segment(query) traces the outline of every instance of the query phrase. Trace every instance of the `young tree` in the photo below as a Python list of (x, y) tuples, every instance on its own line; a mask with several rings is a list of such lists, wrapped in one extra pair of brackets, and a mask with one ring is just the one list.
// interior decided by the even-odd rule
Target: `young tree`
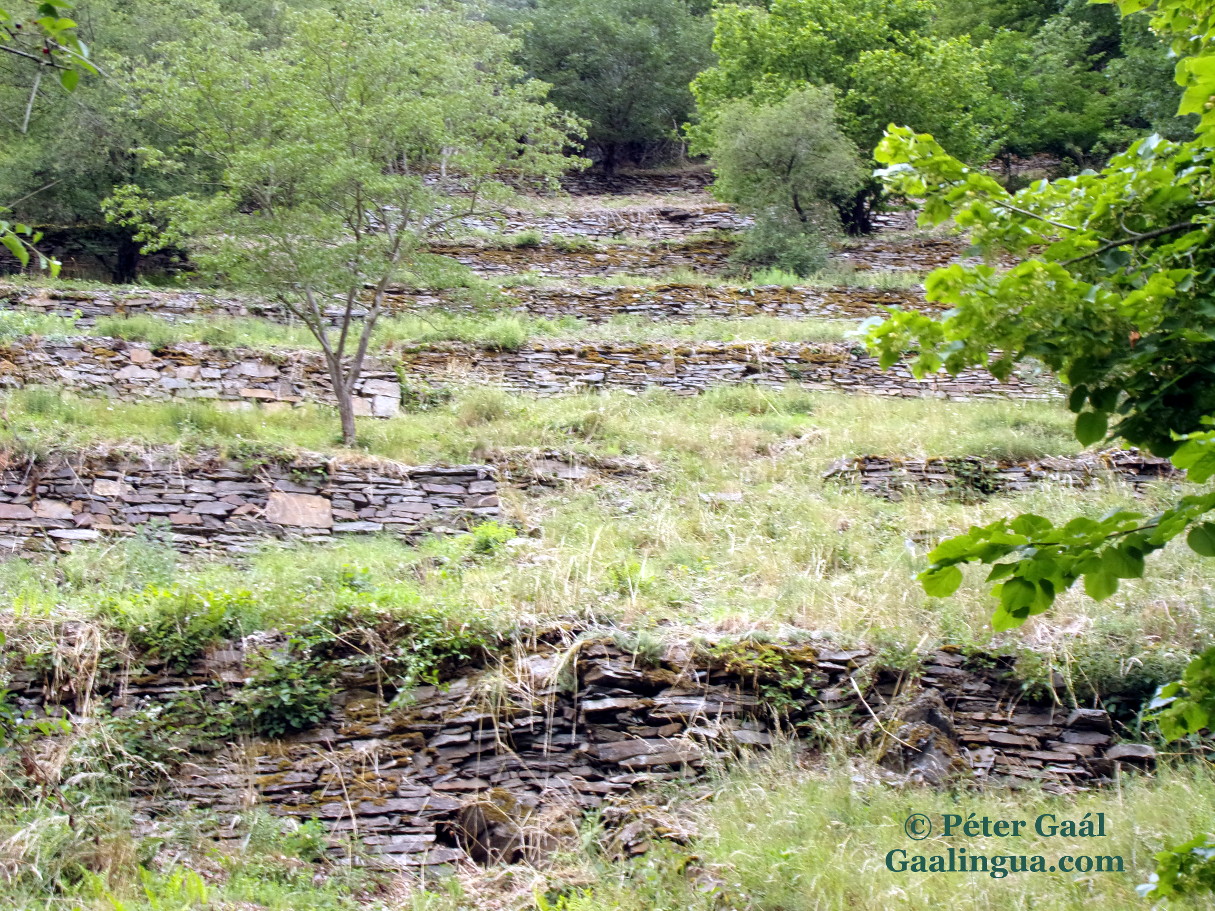
[(804, 276), (825, 266), (826, 257), (825, 237), (839, 230), (835, 207), (852, 197), (865, 178), (857, 148), (838, 130), (832, 96), (829, 89), (803, 88), (772, 104), (742, 100), (725, 105), (715, 118), (714, 149), (715, 179), (713, 191), (719, 198), (757, 216), (757, 227), (748, 233), (740, 249), (740, 258), (757, 265), (773, 265)]
[[(1184, 90), (1179, 113), (1199, 115), (1195, 137), (1174, 143), (1154, 135), (1140, 140), (1103, 170), (1007, 193), (996, 181), (949, 156), (931, 137), (893, 126), (876, 153), (897, 192), (926, 199), (921, 221), (933, 225), (953, 217), (983, 251), (1011, 253), (1022, 260), (1009, 269), (956, 265), (934, 272), (926, 282), (927, 297), (953, 307), (940, 321), (918, 313), (898, 312), (870, 331), (870, 340), (887, 366), (912, 349), (918, 373), (980, 366), (1003, 378), (1022, 360), (1035, 359), (1052, 369), (1069, 390), (1077, 440), (1086, 445), (1117, 437), (1171, 458), (1195, 485), (1215, 478), (1215, 192), (1215, 8), (1206, 0), (1116, 0), (1124, 15), (1152, 8), (1154, 31), (1171, 38), (1179, 59), (1175, 77)], [(1099, 519), (1078, 517), (1059, 525), (1033, 513), (1001, 520), (945, 541), (929, 554), (930, 566), (919, 576), (928, 595), (951, 595), (962, 583), (965, 563), (988, 564), (998, 603), (992, 620), (996, 630), (1010, 629), (1049, 609), (1059, 593), (1082, 581), (1085, 592), (1098, 601), (1113, 595), (1122, 580), (1144, 575), (1145, 557), (1179, 538), (1199, 557), (1215, 557), (1215, 491), (1208, 486), (1154, 517), (1123, 509)], [(1182, 680), (1165, 688), (1153, 704), (1163, 733), (1170, 739), (1215, 726), (1215, 648), (1194, 657)], [(1215, 841), (1210, 834), (1164, 854), (1149, 896), (1164, 897), (1215, 881)]]
[(709, 20), (691, 13), (685, 0), (541, 0), (524, 21), (521, 60), (532, 75), (553, 85), (550, 100), (588, 121), (587, 136), (608, 175), (614, 171), (623, 148), (672, 138), (692, 112), (693, 102), (688, 86), (694, 76), (711, 61)]
[[(226, 283), (274, 298), (303, 322), (321, 346), (337, 402), (344, 443), (354, 444), (356, 433), (353, 395), (389, 286), (402, 277), (426, 237), (453, 220), (491, 209), (511, 196), (501, 177), (552, 178), (570, 165), (562, 153), (576, 124), (543, 99), (546, 86), (526, 79), (509, 60), (515, 44), (456, 0), (350, 0), (337, 11), (311, 10), (287, 14), (282, 42), (264, 49), (242, 22), (219, 14), (197, 24), (190, 38), (161, 47), (164, 64), (145, 67), (135, 79), (143, 113), (179, 133), (178, 152), (210, 158), (216, 164), (217, 185), (158, 201), (135, 188), (121, 188), (107, 205), (113, 218), (140, 226), (141, 238), (154, 244), (183, 243), (203, 270)], [(333, 326), (325, 312), (336, 307), (339, 314)]]

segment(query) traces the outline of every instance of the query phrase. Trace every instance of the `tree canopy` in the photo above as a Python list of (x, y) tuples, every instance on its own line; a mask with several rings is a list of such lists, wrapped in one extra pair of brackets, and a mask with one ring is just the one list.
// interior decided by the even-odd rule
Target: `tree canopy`
[(694, 15), (685, 0), (541, 0), (523, 19), (520, 61), (532, 75), (553, 85), (550, 98), (557, 105), (587, 120), (587, 137), (608, 171), (616, 166), (623, 148), (674, 138), (692, 112), (693, 101), (688, 84), (709, 61), (710, 25), (706, 17)]

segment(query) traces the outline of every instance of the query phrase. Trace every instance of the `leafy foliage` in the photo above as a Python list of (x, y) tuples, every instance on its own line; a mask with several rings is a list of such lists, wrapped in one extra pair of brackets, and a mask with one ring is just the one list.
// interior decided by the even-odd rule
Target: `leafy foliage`
[(130, 597), (108, 602), (104, 608), (118, 617), (125, 628), (132, 646), (144, 657), (163, 661), (171, 672), (182, 672), (209, 647), (240, 633), (244, 621), (256, 610), (251, 593), (244, 591), (198, 591), (150, 588)]
[(328, 715), (333, 694), (332, 668), (289, 651), (285, 654), (264, 656), (248, 684), (240, 691), (239, 700), (248, 710), (254, 732), (266, 737), (278, 737), (307, 728), (321, 721)]
[[(870, 330), (870, 341), (886, 366), (913, 347), (917, 373), (980, 366), (1003, 378), (1022, 360), (1045, 362), (1069, 388), (1077, 440), (1087, 445), (1114, 436), (1169, 456), (1198, 485), (1215, 478), (1215, 433), (1207, 428), (1215, 411), (1215, 337), (1211, 299), (1215, 274), (1210, 209), (1215, 193), (1215, 9), (1200, 0), (1120, 0), (1125, 14), (1152, 9), (1154, 31), (1169, 36), (1180, 59), (1175, 77), (1184, 90), (1178, 113), (1200, 115), (1196, 138), (1175, 144), (1154, 135), (1136, 143), (1101, 172), (1033, 186), (1013, 194), (945, 153), (931, 137), (892, 127), (876, 153), (897, 193), (927, 196), (922, 221), (937, 224), (952, 215), (983, 254), (1008, 253), (1021, 258), (1011, 269), (955, 265), (933, 273), (926, 283), (928, 298), (953, 306), (941, 320), (899, 312)], [(929, 596), (946, 597), (964, 580), (960, 567), (971, 562), (992, 565), (987, 578), (998, 601), (992, 625), (1005, 631), (1050, 608), (1059, 594), (1082, 579), (1086, 594), (1099, 601), (1115, 594), (1122, 580), (1143, 577), (1146, 557), (1184, 534), (1191, 552), (1215, 557), (1215, 525), (1204, 518), (1215, 508), (1215, 490), (1188, 495), (1154, 517), (1119, 509), (1099, 519), (1077, 517), (1059, 525), (1033, 513), (996, 521), (945, 541), (929, 554), (930, 566), (919, 576)], [(1193, 659), (1181, 680), (1163, 687), (1154, 704), (1163, 734), (1171, 739), (1208, 728), (1215, 705), (1214, 648)], [(1209, 844), (1200, 838), (1162, 854), (1153, 896), (1212, 886)]]
[(994, 120), (984, 112), (992, 97), (986, 86), (984, 63), (965, 41), (933, 37), (933, 3), (923, 0), (775, 0), (764, 7), (726, 3), (714, 9), (716, 65), (697, 76), (692, 86), (703, 124), (692, 130), (694, 147), (709, 151), (718, 112), (731, 101), (753, 97), (764, 102), (779, 99), (798, 87), (835, 85), (844, 133), (864, 151), (874, 148), (888, 122), (911, 122), (919, 129), (932, 131), (950, 150), (964, 158), (983, 158), (994, 137), (989, 129)]
[[(218, 177), (184, 194), (154, 199), (140, 186), (119, 187), (106, 207), (110, 218), (136, 229), (147, 249), (183, 243), (205, 273), (230, 284), (269, 296), (296, 314), (321, 345), (341, 414), (343, 440), (355, 441), (353, 393), (390, 284), (404, 280), (423, 240), (455, 218), (494, 210), (512, 196), (502, 178), (552, 178), (571, 163), (561, 153), (575, 131), (574, 122), (543, 100), (545, 86), (524, 76), (509, 60), (515, 45), (486, 22), (471, 19), (464, 4), (355, 0), (336, 11), (321, 9), (286, 12), (282, 42), (270, 49), (242, 21), (215, 10), (185, 38), (161, 47), (165, 63), (143, 67), (135, 75), (142, 115), (164, 124), (182, 136), (177, 152), (214, 161)], [(153, 152), (148, 162), (170, 170), (182, 167), (180, 156)], [(324, 311), (336, 306), (341, 314), (334, 329)]]
[(549, 97), (554, 103), (586, 120), (588, 141), (598, 147), (600, 159), (609, 172), (617, 165), (622, 148), (672, 138), (692, 111), (693, 101), (687, 84), (711, 60), (709, 20), (692, 14), (686, 0), (540, 0), (524, 20), (520, 59), (531, 74), (553, 86)]

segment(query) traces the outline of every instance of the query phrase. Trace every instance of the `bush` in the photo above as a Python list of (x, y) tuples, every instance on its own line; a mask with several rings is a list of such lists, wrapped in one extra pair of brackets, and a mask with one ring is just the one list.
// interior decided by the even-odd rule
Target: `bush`
[(114, 614), (115, 620), (127, 635), (132, 646), (145, 657), (163, 661), (171, 672), (181, 673), (209, 647), (237, 634), (256, 608), (250, 592), (207, 591), (195, 592), (166, 589), (146, 589), (134, 595), (105, 602), (103, 609)]
[(332, 668), (318, 661), (297, 655), (293, 650), (287, 654), (264, 657), (251, 682), (241, 692), (240, 701), (249, 708), (254, 732), (264, 737), (278, 737), (307, 728), (321, 721), (328, 715), (333, 694)]
[(776, 209), (769, 209), (757, 216), (754, 226), (745, 235), (741, 243), (731, 255), (731, 262), (737, 267), (747, 268), (758, 267), (777, 270), (803, 277), (819, 272), (827, 265), (830, 249), (827, 241), (814, 224), (802, 223)]

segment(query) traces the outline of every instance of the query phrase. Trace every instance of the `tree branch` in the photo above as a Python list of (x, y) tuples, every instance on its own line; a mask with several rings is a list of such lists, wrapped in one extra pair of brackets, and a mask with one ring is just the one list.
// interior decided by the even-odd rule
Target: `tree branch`
[(1060, 262), (1059, 265), (1066, 266), (1123, 246), (1136, 244), (1142, 241), (1169, 234), (1189, 228), (1198, 228), (1202, 226), (1191, 221), (1178, 223), (1129, 237), (1108, 242), (1088, 253)]

